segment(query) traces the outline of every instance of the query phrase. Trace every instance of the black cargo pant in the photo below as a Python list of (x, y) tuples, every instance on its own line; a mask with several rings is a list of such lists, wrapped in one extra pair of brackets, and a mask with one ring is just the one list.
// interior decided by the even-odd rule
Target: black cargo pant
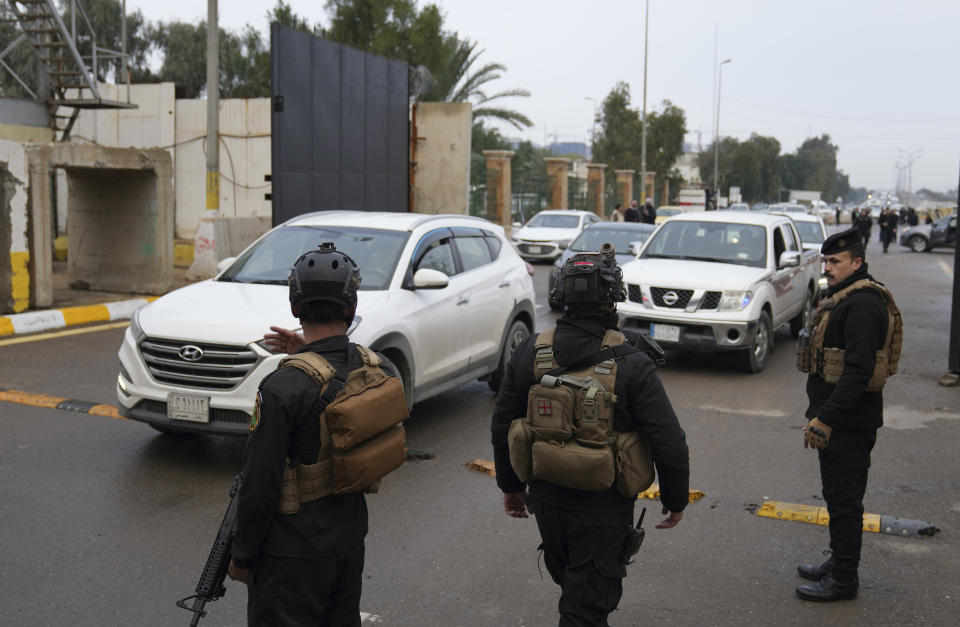
[(832, 552), (832, 572), (839, 581), (846, 582), (856, 578), (861, 553), (862, 533), (863, 499), (867, 483), (871, 452), (876, 442), (876, 430), (854, 431), (833, 430), (828, 446), (819, 452), (819, 456), (823, 497), (827, 505), (829, 517), (830, 548)]
[(616, 609), (622, 594), (622, 579), (627, 573), (621, 558), (632, 521), (632, 511), (591, 512), (565, 508), (535, 502), (531, 504), (541, 536), (544, 561), (550, 576), (562, 589), (559, 607), (561, 627), (607, 626), (607, 616)]
[(364, 544), (331, 557), (306, 558), (279, 557), (266, 555), (259, 556), (248, 591), (248, 625), (253, 626), (295, 626), (354, 627), (360, 625), (360, 603), (364, 562)]

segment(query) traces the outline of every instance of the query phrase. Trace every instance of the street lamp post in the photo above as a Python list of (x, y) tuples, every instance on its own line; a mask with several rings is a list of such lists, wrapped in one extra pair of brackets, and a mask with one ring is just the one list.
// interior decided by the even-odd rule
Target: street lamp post
[(598, 102), (596, 98), (585, 96), (584, 98), (589, 101), (593, 102), (593, 115), (591, 129), (591, 136), (590, 157), (592, 160), (593, 154), (593, 145), (596, 141), (596, 118), (597, 116)]
[(912, 168), (913, 162), (919, 159), (923, 151), (922, 149), (912, 151), (907, 151), (903, 149), (898, 149), (898, 152), (902, 154), (906, 159), (906, 163), (905, 165), (907, 173), (907, 192), (912, 194)]
[(647, 120), (646, 121), (647, 81), (648, 34), (649, 28), (649, 0), (647, 0), (646, 5), (644, 23), (645, 28), (644, 43), (643, 96), (642, 131), (641, 164), (641, 204), (645, 204), (646, 200), (647, 167), (646, 160)]
[(714, 164), (714, 174), (713, 179), (715, 194), (715, 201), (719, 207), (718, 163), (719, 145), (719, 121), (723, 65), (730, 63), (733, 59), (726, 59), (719, 64), (719, 71), (717, 87), (716, 118), (714, 149), (715, 147)]

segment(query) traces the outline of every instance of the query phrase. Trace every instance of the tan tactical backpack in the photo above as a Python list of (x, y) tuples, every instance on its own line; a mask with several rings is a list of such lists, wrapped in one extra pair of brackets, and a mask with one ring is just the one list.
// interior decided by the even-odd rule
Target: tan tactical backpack
[[(321, 426), (321, 448), (314, 464), (292, 464), (287, 459), (281, 490), (279, 509), (280, 514), (292, 514), (299, 511), (300, 505), (333, 494), (343, 494), (360, 491), (377, 492), (381, 478), (399, 467), (404, 460), (405, 433), (401, 423), (409, 416), (402, 384), (398, 378), (390, 376), (380, 368), (381, 360), (374, 351), (354, 344), (362, 359), (362, 366), (347, 373), (345, 381), (334, 379), (337, 373), (327, 360), (315, 353), (301, 353), (289, 356), (280, 361), (278, 368), (295, 367), (307, 373), (321, 389), (316, 408)], [(331, 385), (342, 386), (324, 408), (322, 402)]]
[[(638, 432), (618, 433), (613, 428), (614, 407), (617, 400), (614, 390), (617, 370), (616, 359), (610, 358), (584, 368), (572, 369), (568, 372), (558, 366), (553, 354), (554, 328), (541, 334), (536, 338), (535, 378), (540, 382), (529, 389), (526, 417), (513, 420), (508, 435), (511, 466), (522, 481), (543, 480), (580, 490), (605, 491), (615, 485), (623, 496), (634, 498), (651, 484), (654, 478), (654, 468), (648, 440)], [(604, 336), (601, 351), (624, 344), (626, 338), (618, 331), (608, 330)]]
[(845, 350), (833, 347), (824, 347), (823, 343), (831, 312), (839, 303), (855, 291), (865, 289), (873, 290), (880, 294), (885, 304), (888, 317), (887, 331), (883, 344), (876, 354), (874, 371), (866, 389), (868, 391), (878, 391), (882, 390), (888, 377), (897, 373), (903, 340), (902, 316), (890, 291), (883, 286), (869, 279), (860, 279), (828, 298), (821, 301), (807, 331), (810, 340), (808, 346), (798, 342), (798, 353), (797, 364), (799, 371), (820, 376), (829, 384), (837, 384), (843, 371), (845, 354)]

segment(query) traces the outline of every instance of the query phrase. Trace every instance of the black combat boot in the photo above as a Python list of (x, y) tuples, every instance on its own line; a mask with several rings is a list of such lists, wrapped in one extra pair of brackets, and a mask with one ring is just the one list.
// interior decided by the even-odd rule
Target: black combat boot
[(814, 581), (819, 581), (829, 572), (832, 561), (833, 560), (829, 558), (819, 565), (811, 564), (802, 564), (798, 565), (797, 570), (798, 574), (802, 577)]
[(858, 587), (858, 582), (856, 577), (841, 582), (835, 579), (832, 573), (828, 572), (822, 579), (813, 584), (800, 586), (796, 588), (797, 595), (804, 600), (820, 602), (828, 602), (851, 599), (857, 597)]

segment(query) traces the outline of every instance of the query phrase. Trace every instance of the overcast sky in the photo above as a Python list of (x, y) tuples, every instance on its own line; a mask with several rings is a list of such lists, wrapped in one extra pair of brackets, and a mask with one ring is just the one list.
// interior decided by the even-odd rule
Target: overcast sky
[[(839, 147), (838, 166), (849, 174), (852, 186), (892, 189), (903, 153), (916, 153), (912, 174), (913, 188), (956, 189), (960, 173), (960, 87), (958, 81), (960, 2), (953, 0), (650, 0), (647, 106), (652, 111), (666, 98), (686, 110), (689, 143), (709, 145), (714, 135), (714, 32), (718, 33), (719, 60), (732, 59), (723, 67), (719, 133), (745, 139), (753, 132), (778, 138), (784, 152), (794, 151), (807, 137), (828, 133)], [(527, 88), (532, 97), (511, 99), (507, 104), (527, 115), (536, 126), (521, 132), (506, 126), (503, 134), (537, 141), (589, 141), (594, 105), (587, 97), (601, 102), (618, 80), (630, 84), (634, 105), (641, 107), (643, 92), (644, 1), (640, 0), (439, 0), (447, 28), (478, 42), (485, 51), (480, 61), (505, 63), (508, 70), (495, 89)], [(148, 20), (198, 21), (206, 16), (204, 0), (127, 0), (128, 10), (141, 9)], [(274, 0), (234, 2), (220, 0), (220, 26), (237, 31), (248, 23), (267, 34), (266, 14)], [(294, 10), (312, 23), (327, 22), (322, 0), (287, 0)]]

